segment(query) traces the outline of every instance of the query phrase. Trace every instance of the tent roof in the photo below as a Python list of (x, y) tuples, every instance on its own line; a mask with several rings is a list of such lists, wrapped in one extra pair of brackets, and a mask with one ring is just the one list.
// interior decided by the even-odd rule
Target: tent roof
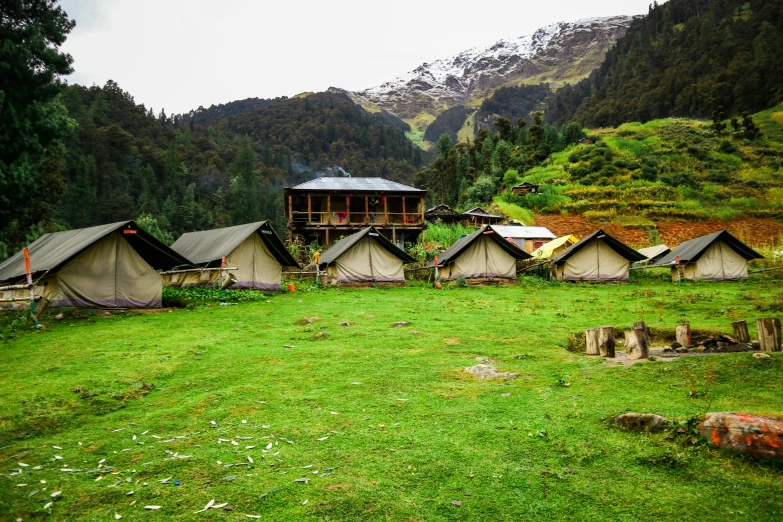
[(667, 253), (671, 251), (667, 245), (662, 244), (654, 246), (640, 249), (639, 248), (638, 252), (646, 257), (648, 260)]
[[(142, 229), (133, 221), (124, 221), (103, 225), (80, 229), (45, 234), (28, 246), (34, 280), (47, 273), (57, 270), (93, 244), (114, 232), (121, 230), (135, 230), (137, 233), (124, 236), (129, 243), (147, 263), (157, 270), (170, 269), (177, 266), (190, 266), (191, 264), (187, 259), (170, 248)], [(0, 264), (0, 281), (5, 281), (25, 276), (24, 258), (21, 251)]]
[(315, 179), (295, 186), (290, 188), (297, 190), (354, 191), (377, 192), (411, 192), (422, 193), (426, 191), (381, 178), (357, 177), (320, 177)]
[(527, 226), (497, 225), (493, 225), (493, 229), (503, 236), (504, 238), (527, 239), (554, 239), (556, 236), (548, 229), (544, 227)]
[(551, 257), (553, 251), (571, 241), (573, 244), (579, 241), (574, 235), (567, 235), (555, 239), (546, 243), (534, 251), (531, 255), (535, 258)]
[[(439, 266), (445, 266), (453, 262), (475, 241), (486, 234), (492, 238), (500, 247), (517, 260), (529, 259), (531, 256), (522, 250), (515, 244), (509, 241), (492, 226), (485, 225), (478, 230), (458, 240), (438, 256), (438, 260)], [(434, 261), (427, 266), (434, 267)]]
[(646, 257), (626, 245), (608, 234), (601, 228), (568, 248), (552, 259), (552, 263), (558, 263), (566, 260), (576, 253), (593, 240), (603, 239), (607, 245), (620, 255), (630, 261), (641, 261), (646, 259)]
[(726, 230), (722, 230), (711, 234), (699, 237), (683, 242), (656, 263), (656, 266), (666, 266), (675, 264), (678, 256), (681, 262), (687, 263), (696, 261), (715, 241), (722, 240), (746, 260), (763, 258), (763, 256), (752, 249), (739, 240)]
[(356, 233), (341, 239), (328, 250), (321, 255), (320, 260), (321, 265), (329, 264), (335, 261), (363, 238), (369, 234), (391, 253), (403, 261), (403, 263), (412, 263), (416, 260), (392, 243), (372, 226), (370, 226)]
[(179, 237), (171, 248), (195, 264), (203, 264), (221, 260), (223, 255), (228, 255), (232, 252), (244, 241), (254, 233), (258, 233), (265, 244), (277, 261), (283, 266), (298, 267), (298, 263), (287, 250), (282, 242), (267, 221), (252, 223), (217, 229), (186, 233)]

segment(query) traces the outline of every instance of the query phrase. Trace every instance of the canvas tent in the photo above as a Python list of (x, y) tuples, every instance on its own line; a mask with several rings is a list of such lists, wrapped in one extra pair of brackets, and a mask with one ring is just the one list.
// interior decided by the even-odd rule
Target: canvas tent
[(506, 225), (492, 225), (493, 229), (499, 233), (503, 237), (511, 240), (522, 250), (530, 254), (542, 245), (556, 237), (550, 230), (544, 227), (530, 226)]
[(439, 272), (440, 278), (447, 281), (460, 279), (473, 280), (496, 279), (516, 279), (516, 261), (530, 258), (529, 254), (520, 249), (514, 242), (509, 241), (493, 227), (485, 225), (475, 232), (460, 239), (438, 256)]
[(384, 283), (405, 283), (403, 264), (415, 262), (415, 259), (397, 247), (386, 238), (374, 227), (370, 226), (354, 234), (340, 240), (320, 257), (319, 270), (325, 271), (330, 283), (348, 283), (361, 284)]
[(559, 280), (580, 281), (629, 281), (630, 262), (645, 260), (645, 257), (600, 229), (565, 250), (552, 259), (552, 277)]
[(646, 262), (649, 264), (654, 264), (656, 263), (671, 251), (668, 246), (662, 244), (654, 246), (640, 249), (639, 248), (638, 252), (646, 257)]
[(540, 260), (549, 259), (557, 255), (572, 245), (578, 242), (578, 238), (573, 235), (567, 235), (555, 239), (541, 246), (532, 252), (531, 256), (535, 259)]
[[(132, 220), (93, 227), (46, 234), (28, 246), (35, 293), (52, 307), (133, 308), (158, 307), (162, 305), (162, 278), (156, 270), (165, 270), (180, 266), (190, 266), (189, 261), (140, 228)], [(0, 284), (17, 284), (25, 281), (25, 267), (21, 251), (0, 265)], [(23, 297), (19, 295), (6, 295), (2, 298)]]
[(672, 280), (677, 281), (681, 279), (698, 280), (729, 280), (746, 279), (748, 275), (748, 260), (757, 259), (764, 257), (724, 230), (712, 234), (685, 241), (659, 260), (656, 266), (672, 267)]
[[(227, 266), (238, 268), (230, 272), (238, 280), (231, 288), (254, 289), (279, 292), (281, 285), (282, 268), (299, 266), (267, 221), (263, 221), (230, 227), (183, 234), (171, 248), (200, 268), (220, 268), (223, 254), (227, 256)], [(222, 276), (220, 270), (201, 271), (195, 270), (191, 272), (164, 274), (164, 286), (208, 286), (220, 284)]]

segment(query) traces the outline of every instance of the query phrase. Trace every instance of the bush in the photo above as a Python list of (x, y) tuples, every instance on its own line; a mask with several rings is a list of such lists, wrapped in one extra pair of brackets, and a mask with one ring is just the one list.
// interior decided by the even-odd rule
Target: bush
[(469, 201), (480, 203), (490, 203), (496, 192), (496, 186), (495, 182), (492, 178), (484, 176), (478, 179), (466, 192), (466, 196)]
[(719, 146), (719, 150), (724, 153), (729, 154), (736, 154), (741, 151), (733, 144), (727, 140), (722, 140)]
[(508, 170), (505, 174), (503, 180), (503, 184), (507, 187), (512, 187), (517, 185), (521, 183), (522, 179), (519, 175), (517, 170)]

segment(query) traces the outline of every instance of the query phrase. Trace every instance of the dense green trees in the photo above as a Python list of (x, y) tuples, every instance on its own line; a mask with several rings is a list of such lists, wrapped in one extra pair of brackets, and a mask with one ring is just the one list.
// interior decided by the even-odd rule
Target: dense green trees
[(564, 86), (547, 101), (547, 120), (557, 125), (570, 121), (577, 121), (586, 126), (595, 127), (616, 126), (624, 122), (649, 120), (669, 116), (686, 116), (706, 118), (721, 110), (730, 115), (762, 110), (783, 101), (783, 0), (671, 0), (662, 4), (654, 3), (645, 17), (634, 21), (628, 32), (607, 55), (603, 64), (586, 79), (573, 86)]
[(29, 227), (42, 217), (40, 213), (55, 204), (60, 198), (61, 149), (54, 147), (50, 157), (46, 157), (47, 148), (69, 133), (72, 125), (63, 107), (55, 100), (64, 87), (59, 77), (71, 73), (72, 57), (61, 52), (60, 48), (74, 24), (53, 0), (8, 0), (0, 4), (0, 241), (21, 241)]

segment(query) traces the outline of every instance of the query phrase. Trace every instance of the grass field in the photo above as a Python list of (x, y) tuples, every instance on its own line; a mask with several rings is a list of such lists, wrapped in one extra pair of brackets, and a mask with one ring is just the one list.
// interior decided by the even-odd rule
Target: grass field
[[(113, 520), (116, 513), (124, 520), (249, 520), (247, 514), (266, 520), (779, 520), (783, 507), (783, 466), (692, 444), (689, 437), (629, 433), (607, 426), (604, 419), (627, 411), (654, 412), (683, 422), (709, 411), (740, 411), (769, 415), (783, 415), (783, 353), (759, 360), (746, 353), (655, 361), (620, 368), (564, 349), (567, 336), (587, 327), (606, 325), (625, 327), (642, 318), (653, 328), (672, 330), (678, 321), (689, 320), (694, 329), (730, 331), (730, 321), (744, 317), (753, 326), (756, 317), (780, 316), (783, 291), (779, 281), (674, 285), (652, 276), (624, 286), (550, 285), (532, 277), (511, 288), (465, 288), (337, 289), (302, 291), (231, 306), (207, 306), (148, 314), (44, 318), (47, 329), (37, 333), (9, 332), (0, 344), (0, 520)], [(519, 380), (478, 382), (461, 371), (481, 356), (495, 359), (500, 370), (521, 373)], [(212, 500), (235, 507), (193, 514)]]

